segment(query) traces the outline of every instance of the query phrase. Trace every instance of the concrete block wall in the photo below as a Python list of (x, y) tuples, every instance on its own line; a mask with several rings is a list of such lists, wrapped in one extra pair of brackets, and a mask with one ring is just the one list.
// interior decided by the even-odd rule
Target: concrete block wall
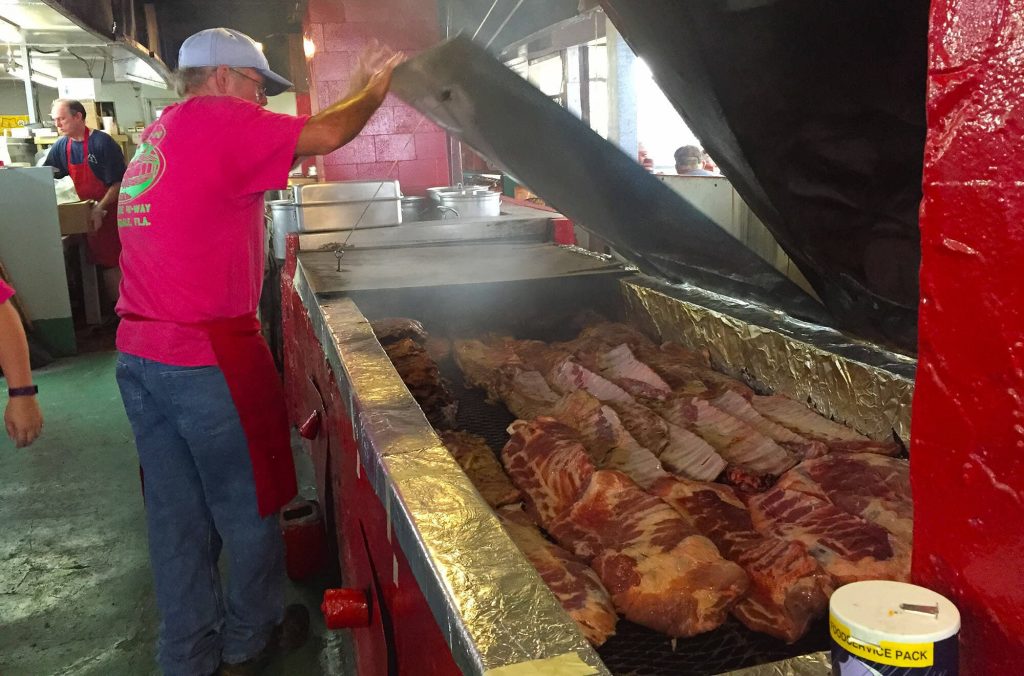
[[(347, 91), (358, 56), (370, 40), (375, 39), (410, 56), (437, 43), (441, 34), (435, 0), (310, 0), (304, 24), (305, 37), (311, 41), (315, 50), (312, 58), (307, 58), (311, 82), (310, 109), (315, 113), (339, 100)], [(450, 184), (445, 133), (395, 97), (389, 96), (361, 134), (348, 145), (316, 161), (318, 173), (327, 180), (398, 179), (405, 194), (421, 194), (426, 187)]]

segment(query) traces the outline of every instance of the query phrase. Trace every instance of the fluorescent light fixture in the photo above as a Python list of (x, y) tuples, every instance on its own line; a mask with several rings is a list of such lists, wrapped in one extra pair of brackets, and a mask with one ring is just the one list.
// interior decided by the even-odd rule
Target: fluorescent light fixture
[[(58, 86), (58, 80), (54, 77), (38, 71), (33, 70), (31, 77), (31, 81), (41, 85), (56, 89)], [(26, 73), (24, 67), (18, 67), (13, 69), (8, 69), (8, 73), (14, 77), (24, 80)]]
[(56, 89), (58, 86), (58, 80), (51, 76), (37, 72), (33, 72), (31, 76), (31, 80), (36, 83), (45, 86)]
[(140, 84), (162, 89), (167, 89), (168, 87), (167, 83), (159, 77), (151, 78), (133, 73), (124, 73), (124, 79)]
[(167, 89), (168, 85), (157, 71), (140, 58), (133, 56), (125, 58), (117, 58), (113, 60), (114, 72), (114, 81), (123, 82), (127, 81), (163, 89)]

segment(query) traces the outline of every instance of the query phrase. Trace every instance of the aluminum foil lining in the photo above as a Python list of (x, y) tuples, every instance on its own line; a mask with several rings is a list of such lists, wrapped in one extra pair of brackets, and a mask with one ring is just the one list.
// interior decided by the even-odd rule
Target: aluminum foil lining
[(910, 437), (910, 422), (916, 360), (858, 340), (828, 328), (802, 322), (779, 311), (684, 285), (669, 285), (644, 277), (634, 277), (621, 282), (628, 320), (667, 341), (710, 350), (714, 365), (763, 392), (777, 392), (809, 404), (821, 414), (850, 426), (875, 440), (890, 439), (894, 433), (907, 445)]
[(789, 659), (730, 672), (721, 676), (829, 676), (832, 672), (830, 654), (826, 652), (818, 652)]
[(391, 528), (392, 542), (401, 548), (460, 668), (467, 674), (479, 674), (501, 668), (512, 668), (538, 660), (562, 663), (567, 655), (592, 667), (591, 674), (608, 674), (607, 669), (529, 563), (503, 530), (490, 509), (443, 446), (376, 339), (369, 324), (351, 299), (343, 297), (316, 297), (299, 262), (294, 286), (302, 299), (343, 395), (347, 397), (359, 455), (359, 464), (385, 508)]

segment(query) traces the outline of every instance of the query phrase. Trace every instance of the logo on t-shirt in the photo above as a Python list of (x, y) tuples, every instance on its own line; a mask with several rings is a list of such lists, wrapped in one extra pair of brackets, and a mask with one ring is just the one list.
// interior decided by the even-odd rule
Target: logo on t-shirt
[(121, 184), (118, 209), (118, 227), (142, 227), (151, 225), (147, 216), (151, 207), (150, 203), (141, 203), (136, 200), (158, 183), (166, 167), (165, 157), (158, 147), (166, 132), (162, 125), (156, 125), (143, 139), (128, 167)]

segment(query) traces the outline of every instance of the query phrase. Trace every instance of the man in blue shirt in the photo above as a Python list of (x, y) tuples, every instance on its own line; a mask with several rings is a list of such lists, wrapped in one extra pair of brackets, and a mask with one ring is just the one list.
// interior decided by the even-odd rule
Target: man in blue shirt
[(119, 266), (120, 246), (116, 216), (116, 207), (122, 179), (126, 169), (125, 158), (119, 145), (107, 134), (98, 130), (90, 130), (85, 124), (85, 108), (79, 101), (59, 99), (53, 103), (51, 116), (58, 130), (64, 136), (51, 147), (44, 164), (55, 168), (57, 177), (71, 176), (80, 199), (97, 201), (92, 213), (93, 232), (88, 235), (89, 252), (94, 262), (103, 269), (104, 286), (109, 300), (116, 303), (121, 276)]

